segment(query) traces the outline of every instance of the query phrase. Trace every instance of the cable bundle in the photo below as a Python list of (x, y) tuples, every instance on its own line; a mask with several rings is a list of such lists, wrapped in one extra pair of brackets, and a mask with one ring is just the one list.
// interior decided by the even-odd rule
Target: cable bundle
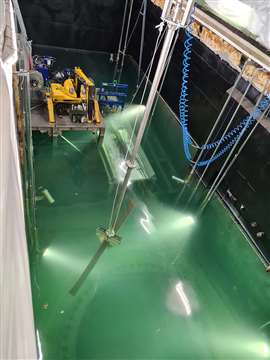
[[(201, 167), (206, 166), (217, 160), (227, 152), (237, 141), (243, 134), (260, 116), (270, 103), (270, 95), (261, 100), (260, 104), (255, 108), (251, 114), (246, 117), (235, 127), (218, 140), (212, 143), (205, 144), (198, 148), (202, 150), (212, 150), (229, 141), (227, 145), (226, 145), (208, 160), (198, 161), (197, 166)], [(184, 151), (186, 157), (188, 161), (192, 161), (192, 157), (190, 153), (189, 147), (192, 143), (188, 128), (188, 83), (190, 71), (190, 63), (192, 47), (193, 37), (190, 32), (186, 30), (185, 35), (184, 48), (182, 66), (182, 76), (181, 93), (179, 103), (180, 124), (182, 128)]]

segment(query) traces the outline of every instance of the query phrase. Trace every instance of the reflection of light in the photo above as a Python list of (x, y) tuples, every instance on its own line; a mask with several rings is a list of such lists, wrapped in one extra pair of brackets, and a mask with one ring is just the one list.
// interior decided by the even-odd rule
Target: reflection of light
[(188, 225), (186, 226), (193, 225), (195, 222), (195, 220), (192, 216), (188, 215), (190, 216), (186, 216), (184, 217), (180, 220), (183, 225)]
[(258, 344), (258, 352), (264, 357), (268, 357), (270, 355), (270, 351), (269, 346), (264, 342), (262, 342)]
[[(119, 166), (119, 167), (122, 173), (120, 181), (122, 181), (122, 183), (124, 179), (126, 174), (127, 168), (126, 161), (122, 160)], [(131, 185), (131, 181), (129, 179), (127, 186), (130, 186)]]
[(145, 218), (142, 217), (140, 220), (140, 223), (144, 230), (149, 234), (151, 233), (150, 226), (151, 226), (150, 219), (150, 215), (148, 211), (147, 210), (143, 210), (143, 211)]
[(184, 306), (187, 316), (190, 316), (191, 314), (192, 313), (190, 304), (188, 299), (185, 293), (182, 282), (178, 282), (175, 287), (178, 294), (179, 295), (182, 302)]
[(38, 359), (41, 360), (43, 359), (42, 349), (41, 347), (41, 343), (39, 335), (39, 333), (37, 330), (37, 337), (38, 353)]

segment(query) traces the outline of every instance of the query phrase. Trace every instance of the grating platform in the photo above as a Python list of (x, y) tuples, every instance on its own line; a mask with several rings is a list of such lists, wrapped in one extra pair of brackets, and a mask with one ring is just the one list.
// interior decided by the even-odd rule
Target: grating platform
[(105, 131), (105, 127), (103, 119), (102, 119), (100, 124), (92, 123), (81, 123), (77, 122), (73, 123), (68, 115), (61, 116), (61, 117), (55, 114), (55, 122), (56, 123), (52, 124), (48, 122), (48, 118), (47, 109), (42, 106), (32, 110), (31, 115), (31, 125), (32, 131), (48, 132), (49, 135), (53, 135), (55, 136), (59, 135), (64, 131), (89, 131), (98, 134), (98, 140), (100, 141), (104, 137)]

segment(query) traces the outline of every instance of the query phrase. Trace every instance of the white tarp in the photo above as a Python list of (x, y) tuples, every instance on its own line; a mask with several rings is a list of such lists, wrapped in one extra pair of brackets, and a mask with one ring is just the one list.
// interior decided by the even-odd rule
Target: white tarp
[(250, 35), (267, 48), (270, 49), (270, 0), (206, 0), (202, 2), (205, 4), (215, 13), (221, 18), (235, 26), (239, 29)]
[(13, 13), (10, 0), (0, 0), (5, 6), (5, 14), (1, 13), (1, 26), (5, 22), (5, 34), (2, 38), (0, 50), (0, 275), (0, 360), (17, 359), (27, 360), (37, 358), (31, 293), (29, 267), (27, 246), (25, 230), (23, 202), (20, 169), (13, 102), (12, 75), (12, 65), (16, 59), (16, 46)]

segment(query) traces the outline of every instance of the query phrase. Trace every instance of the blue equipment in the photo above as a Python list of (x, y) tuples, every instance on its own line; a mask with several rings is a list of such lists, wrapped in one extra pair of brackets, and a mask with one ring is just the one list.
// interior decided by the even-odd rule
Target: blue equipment
[(103, 113), (107, 111), (111, 111), (114, 112), (118, 111), (122, 111), (125, 105), (127, 96), (128, 96), (128, 85), (126, 84), (110, 83), (102, 83), (101, 89), (97, 89), (97, 97), (102, 114)]
[(44, 56), (39, 55), (35, 55), (33, 58), (34, 69), (41, 73), (44, 80), (44, 83), (47, 84), (49, 79), (49, 71), (55, 62), (55, 58), (51, 56), (44, 55)]

